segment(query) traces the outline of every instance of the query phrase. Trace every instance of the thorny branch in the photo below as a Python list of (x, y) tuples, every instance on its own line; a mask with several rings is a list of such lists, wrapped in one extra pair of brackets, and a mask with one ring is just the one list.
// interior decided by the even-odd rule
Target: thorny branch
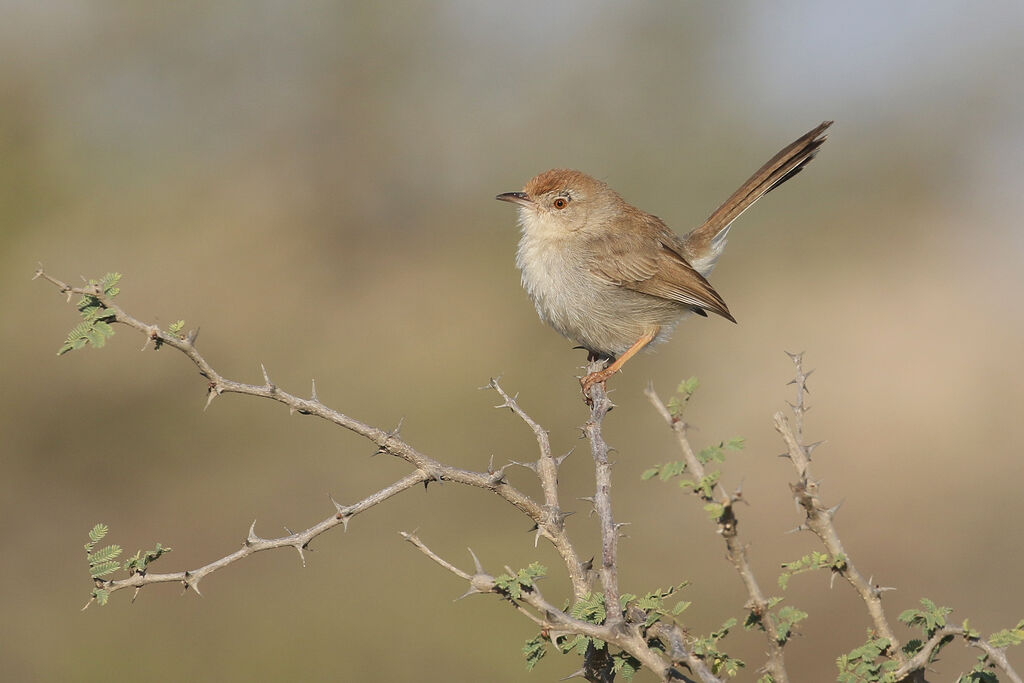
[(983, 639), (972, 636), (962, 628), (949, 626), (939, 629), (915, 656), (909, 658), (902, 649), (890, 626), (881, 601), (882, 593), (889, 589), (873, 584), (858, 571), (842, 545), (833, 522), (834, 517), (839, 507), (825, 508), (818, 496), (820, 483), (811, 473), (811, 453), (820, 442), (805, 445), (803, 434), (803, 418), (809, 408), (804, 401), (808, 393), (807, 379), (813, 371), (803, 371), (803, 353), (788, 353), (795, 366), (795, 378), (789, 383), (797, 386), (796, 402), (789, 405), (794, 413), (795, 429), (781, 412), (774, 414), (774, 425), (788, 447), (784, 455), (790, 459), (800, 478), (791, 488), (797, 501), (807, 516), (799, 530), (811, 530), (827, 549), (833, 560), (832, 571), (843, 577), (858, 593), (866, 605), (877, 635), (889, 641), (888, 654), (900, 666), (894, 671), (895, 680), (922, 680), (932, 652), (945, 637), (962, 636), (969, 646), (982, 650), (994, 665), (1006, 673), (1013, 683), (1022, 683), (1020, 675), (1012, 668), (1003, 650), (995, 647)]
[[(416, 450), (400, 437), (398, 428), (387, 432), (325, 406), (316, 395), (315, 382), (309, 400), (278, 389), (263, 367), (263, 385), (241, 383), (221, 376), (195, 348), (196, 332), (182, 337), (131, 317), (96, 285), (73, 287), (39, 270), (34, 277), (48, 280), (70, 299), (73, 294), (92, 297), (101, 302), (114, 321), (141, 332), (156, 349), (164, 344), (185, 354), (208, 381), (208, 404), (223, 393), (237, 393), (271, 399), (287, 405), (294, 414), (314, 415), (359, 434), (376, 445), (379, 451), (402, 459), (414, 468), (411, 473), (360, 501), (345, 506), (335, 502), (336, 513), (303, 531), (268, 540), (257, 535), (254, 521), (240, 550), (196, 569), (171, 573), (139, 572), (120, 580), (96, 579), (97, 586), (111, 592), (165, 582), (178, 582), (199, 594), (198, 585), (205, 576), (257, 552), (284, 547), (295, 548), (305, 563), (304, 551), (315, 537), (341, 524), (345, 528), (352, 517), (416, 485), (448, 480), (491, 491), (533, 519), (539, 536), (549, 539), (565, 562), (576, 601), (590, 594), (591, 587), (589, 564), (581, 562), (565, 530), (566, 513), (559, 504), (557, 469), (568, 455), (552, 456), (548, 435), (493, 378), (487, 386), (502, 396), (503, 403), (530, 427), (537, 440), (541, 456), (535, 463), (517, 463), (534, 470), (540, 480), (545, 502), (541, 504), (508, 483), (503, 467), (479, 472), (448, 466)], [(467, 573), (433, 553), (414, 533), (401, 535), (441, 566), (470, 583), (469, 593), (497, 593), (541, 628), (543, 634), (557, 645), (560, 638), (579, 635), (602, 641), (630, 654), (664, 681), (677, 680), (693, 681), (678, 669), (683, 666), (703, 683), (721, 683), (701, 658), (688, 648), (686, 635), (677, 625), (659, 622), (645, 628), (646, 614), (622, 613), (617, 573), (617, 540), (620, 532), (611, 512), (611, 462), (601, 429), (603, 418), (613, 407), (602, 384), (591, 388), (591, 415), (584, 428), (595, 463), (595, 493), (591, 500), (600, 522), (602, 550), (599, 574), (604, 595), (606, 619), (602, 625), (577, 619), (548, 602), (535, 585), (527, 587), (515, 599), (499, 587), (473, 554), (475, 572)], [(833, 571), (843, 576), (862, 596), (879, 636), (889, 639), (889, 655), (898, 663), (897, 680), (904, 680), (924, 670), (935, 648), (951, 635), (962, 637), (1008, 675), (1013, 683), (1023, 683), (1000, 649), (957, 626), (940, 628), (912, 658), (903, 653), (886, 619), (880, 600), (883, 589), (864, 579), (842, 547), (832, 521), (837, 508), (827, 509), (818, 500), (818, 483), (810, 474), (810, 453), (817, 444), (803, 444), (803, 421), (807, 378), (800, 354), (790, 354), (796, 366), (797, 403), (792, 404), (796, 426), (792, 427), (781, 413), (774, 415), (775, 426), (787, 444), (787, 454), (800, 476), (792, 491), (807, 514), (802, 528), (814, 531), (835, 560)], [(760, 620), (769, 638), (769, 659), (764, 668), (776, 683), (787, 681), (780, 636), (768, 610), (769, 606), (746, 559), (746, 547), (739, 542), (733, 507), (742, 494), (729, 495), (717, 482), (708, 498), (723, 507), (717, 522), (730, 559), (751, 596), (747, 606)], [(702, 480), (707, 474), (687, 438), (685, 422), (673, 417), (652, 388), (647, 388), (647, 397), (674, 431), (690, 473)], [(607, 648), (597, 652), (590, 647), (580, 674), (590, 680), (609, 681), (615, 678)]]
[[(692, 681), (663, 659), (662, 654), (648, 645), (641, 623), (623, 622), (616, 623), (594, 624), (574, 618), (545, 599), (536, 585), (523, 589), (519, 598), (515, 599), (500, 589), (493, 576), (484, 571), (478, 559), (473, 555), (475, 569), (472, 573), (462, 570), (437, 555), (414, 533), (401, 532), (401, 535), (439, 565), (470, 583), (469, 593), (494, 593), (501, 596), (538, 625), (554, 644), (562, 637), (581, 635), (602, 641), (630, 653), (664, 681)], [(723, 683), (707, 667), (701, 659), (690, 652), (682, 652), (679, 644), (669, 653), (675, 661), (686, 666), (704, 683)]]
[[(183, 337), (132, 317), (96, 285), (74, 287), (54, 278), (40, 269), (35, 276), (53, 283), (70, 300), (73, 295), (96, 297), (113, 317), (112, 321), (140, 331), (155, 348), (165, 345), (188, 356), (208, 382), (208, 406), (216, 397), (229, 392), (272, 399), (288, 406), (292, 413), (316, 416), (361, 435), (376, 445), (379, 451), (400, 458), (416, 468), (410, 474), (361, 501), (346, 506), (335, 503), (336, 513), (310, 528), (281, 538), (265, 539), (256, 535), (254, 522), (240, 550), (196, 569), (171, 573), (138, 573), (121, 580), (96, 579), (98, 586), (110, 592), (131, 587), (137, 590), (152, 583), (179, 582), (199, 593), (198, 584), (205, 576), (259, 551), (292, 546), (302, 555), (312, 539), (338, 525), (346, 526), (352, 517), (421, 482), (448, 481), (490, 490), (532, 518), (540, 535), (550, 540), (565, 562), (577, 600), (589, 593), (588, 564), (581, 563), (564, 529), (566, 514), (559, 505), (556, 470), (566, 456), (552, 457), (547, 434), (494, 379), (487, 385), (505, 399), (501, 407), (510, 407), (534, 432), (541, 452), (538, 462), (525, 465), (538, 473), (545, 499), (543, 506), (510, 484), (505, 479), (504, 467), (478, 472), (448, 466), (416, 450), (401, 438), (397, 430), (385, 431), (325, 406), (316, 395), (315, 384), (308, 400), (277, 388), (263, 367), (263, 385), (237, 382), (220, 375), (196, 348), (194, 331)], [(657, 623), (648, 633), (642, 621), (625, 623), (620, 612), (616, 572), (616, 542), (618, 530), (611, 518), (608, 449), (601, 436), (600, 423), (611, 406), (602, 386), (593, 388), (594, 407), (585, 431), (590, 439), (598, 475), (598, 486), (593, 501), (602, 523), (602, 583), (605, 588), (607, 623), (596, 625), (576, 619), (548, 603), (537, 590), (527, 591), (521, 603), (512, 600), (515, 607), (551, 634), (551, 639), (578, 634), (594, 638), (627, 651), (663, 680), (690, 680), (676, 666), (685, 666), (704, 683), (722, 683), (685, 644), (680, 629)], [(435, 555), (412, 534), (402, 535), (446, 569), (471, 582), (471, 592), (493, 592), (493, 581), (480, 568), (471, 576)], [(584, 675), (590, 680), (611, 680), (613, 676), (606, 648), (601, 650), (607, 663), (601, 670), (585, 665)], [(648, 636), (665, 643), (665, 653), (647, 643)], [(584, 661), (602, 660), (598, 655)]]
[(377, 446), (378, 452), (393, 455), (414, 466), (413, 472), (392, 485), (352, 506), (340, 507), (335, 515), (301, 532), (277, 539), (260, 539), (252, 533), (241, 550), (195, 570), (170, 574), (139, 574), (121, 581), (102, 581), (103, 587), (109, 590), (169, 581), (181, 581), (194, 589), (201, 578), (257, 551), (289, 546), (302, 550), (311, 539), (339, 523), (344, 524), (354, 515), (417, 483), (427, 484), (432, 481), (451, 481), (491, 491), (530, 517), (553, 540), (559, 539), (547, 509), (506, 481), (503, 467), (495, 471), (477, 472), (447, 465), (418, 451), (402, 439), (397, 429), (388, 431), (372, 426), (324, 405), (317, 396), (314, 383), (310, 399), (304, 399), (282, 390), (273, 383), (263, 367), (264, 384), (260, 385), (239, 382), (222, 377), (196, 348), (196, 332), (191, 332), (184, 337), (164, 331), (157, 325), (143, 322), (128, 314), (97, 286), (72, 287), (39, 269), (34, 276), (49, 281), (70, 299), (74, 295), (95, 297), (114, 317), (113, 321), (141, 332), (153, 346), (165, 345), (181, 352), (194, 363), (208, 383), (207, 407), (216, 397), (226, 393), (235, 393), (271, 399), (287, 405), (292, 413), (317, 416), (362, 436)]
[(826, 547), (834, 563), (833, 570), (848, 582), (860, 595), (866, 606), (878, 636), (888, 639), (893, 657), (902, 665), (906, 663), (906, 658), (884, 612), (881, 599), (884, 588), (873, 585), (859, 572), (842, 545), (833, 522), (838, 507), (826, 508), (818, 498), (819, 482), (813, 478), (810, 468), (812, 451), (818, 444), (804, 445), (803, 440), (803, 416), (809, 410), (804, 401), (807, 390), (806, 380), (811, 373), (802, 371), (802, 354), (790, 354), (796, 369), (795, 379), (791, 382), (797, 386), (797, 402), (791, 405), (795, 417), (796, 429), (792, 427), (784, 415), (778, 411), (774, 416), (774, 424), (787, 446), (787, 455), (793, 464), (799, 476), (799, 481), (791, 485), (795, 498), (806, 514), (805, 522), (800, 528), (812, 531)]
[[(604, 417), (613, 407), (607, 395), (604, 383), (598, 383), (591, 388), (591, 416), (583, 429), (590, 444), (595, 466), (595, 491), (593, 503), (599, 521), (602, 543), (600, 570), (601, 581), (604, 593), (607, 616), (607, 624), (614, 627), (623, 619), (619, 606), (619, 592), (617, 570), (617, 550), (618, 528), (614, 521), (611, 506), (611, 464), (608, 458), (609, 448), (602, 435), (602, 422)], [(596, 363), (593, 368), (588, 368), (588, 373), (597, 369)]]
[(569, 454), (553, 458), (547, 432), (522, 409), (517, 401), (517, 397), (511, 396), (501, 387), (497, 378), (492, 378), (486, 388), (494, 389), (504, 400), (497, 408), (509, 408), (532, 430), (537, 440), (541, 456), (536, 462), (516, 463), (535, 471), (540, 481), (545, 500), (544, 508), (545, 524), (537, 524), (537, 533), (546, 537), (550, 540), (562, 558), (573, 586), (575, 600), (582, 599), (591, 589), (587, 568), (580, 560), (566, 533), (564, 522), (569, 513), (562, 510), (559, 503), (558, 482), (558, 468)]
[[(741, 492), (730, 496), (719, 481), (713, 488), (712, 495), (708, 497), (707, 502), (716, 501), (722, 506), (722, 512), (717, 521), (718, 532), (726, 543), (727, 557), (738, 573), (747, 591), (749, 599), (745, 607), (750, 610), (764, 628), (768, 642), (768, 660), (764, 667), (776, 683), (787, 683), (789, 679), (785, 666), (783, 646), (783, 640), (771, 616), (769, 602), (762, 592), (747, 558), (747, 546), (740, 542), (738, 535), (738, 521), (735, 515), (735, 503), (741, 500)], [(688, 471), (697, 482), (707, 477), (703, 464), (697, 456), (687, 436), (688, 425), (680, 418), (672, 415), (666, 405), (650, 384), (645, 390), (645, 394), (655, 409), (671, 428), (675, 435)]]

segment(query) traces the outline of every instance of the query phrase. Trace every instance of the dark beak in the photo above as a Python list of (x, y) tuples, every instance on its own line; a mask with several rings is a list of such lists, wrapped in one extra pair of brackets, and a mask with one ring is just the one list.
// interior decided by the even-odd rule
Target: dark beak
[(534, 203), (526, 193), (520, 192), (510, 192), (506, 193), (500, 194), (495, 197), (498, 200), (505, 201), (526, 206), (533, 206)]

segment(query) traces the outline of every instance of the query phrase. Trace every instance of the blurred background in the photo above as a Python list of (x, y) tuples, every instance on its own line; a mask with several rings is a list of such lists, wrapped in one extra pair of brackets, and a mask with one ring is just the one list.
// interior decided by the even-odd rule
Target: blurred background
[[(885, 587), (890, 619), (926, 595), (987, 634), (1024, 617), (1021, 587), (1023, 305), (1024, 7), (1020, 2), (664, 2), (484, 3), (452, 0), (432, 3), (240, 2), (0, 2), (0, 252), (4, 275), (1, 522), (6, 548), (0, 663), (10, 681), (88, 681), (129, 674), (151, 680), (557, 680), (577, 669), (578, 658), (550, 656), (528, 675), (519, 649), (535, 628), (493, 598), (451, 601), (467, 588), (398, 537), (414, 528), (436, 552), (468, 569), (470, 545), (492, 573), (538, 560), (551, 568), (544, 593), (560, 604), (568, 585), (549, 546), (534, 548), (528, 522), (496, 497), (450, 484), (412, 490), (314, 541), (305, 569), (291, 550), (260, 554), (205, 579), (202, 598), (165, 584), (79, 612), (91, 589), (81, 548), (93, 523), (104, 521), (128, 554), (160, 542), (175, 549), (155, 570), (191, 569), (236, 550), (253, 520), (263, 537), (305, 528), (333, 513), (330, 499), (356, 501), (409, 472), (361, 439), (268, 401), (226, 395), (204, 412), (205, 383), (180, 353), (140, 351), (143, 339), (121, 327), (106, 349), (54, 355), (78, 316), (50, 284), (29, 281), (38, 263), (64, 281), (123, 272), (121, 305), (142, 320), (200, 327), (199, 349), (228, 378), (259, 383), (261, 362), (281, 388), (304, 395), (314, 377), (324, 403), (375, 425), (402, 428), (409, 443), (444, 462), (473, 469), (536, 457), (533, 435), (480, 386), (496, 375), (569, 457), (560, 475), (572, 534), (585, 557), (597, 550), (596, 526), (579, 497), (592, 493), (592, 467), (578, 428), (586, 418), (576, 378), (585, 355), (538, 321), (514, 266), (516, 211), (492, 199), (551, 166), (582, 168), (683, 233), (696, 225), (776, 151), (824, 119), (836, 119), (828, 142), (809, 169), (741, 218), (712, 280), (740, 323), (690, 319), (658, 352), (635, 358), (611, 384), (617, 406), (604, 427), (616, 454), (614, 514), (631, 525), (621, 545), (621, 588), (636, 594), (689, 579), (687, 626), (704, 634), (742, 612), (745, 595), (703, 510), (672, 484), (639, 481), (643, 469), (677, 457), (672, 437), (641, 393), (651, 381), (667, 400), (680, 380), (696, 374), (702, 385), (687, 414), (698, 446), (742, 434), (748, 447), (725, 463), (724, 484), (744, 490), (740, 527), (765, 591), (777, 595), (778, 566), (820, 547), (810, 535), (784, 533), (800, 523), (786, 484), (795, 479), (770, 420), (792, 397), (790, 351), (805, 351), (813, 374), (807, 428), (826, 502), (843, 502), (837, 526), (859, 569)], [(847, 586), (817, 572), (792, 579), (785, 600), (811, 613), (786, 653), (794, 681), (835, 680), (834, 658), (862, 643), (869, 618)], [(724, 642), (754, 680), (765, 649), (761, 635), (738, 630)], [(977, 654), (954, 644), (936, 668), (942, 681), (970, 668)], [(513, 468), (512, 482), (537, 494), (530, 471)]]

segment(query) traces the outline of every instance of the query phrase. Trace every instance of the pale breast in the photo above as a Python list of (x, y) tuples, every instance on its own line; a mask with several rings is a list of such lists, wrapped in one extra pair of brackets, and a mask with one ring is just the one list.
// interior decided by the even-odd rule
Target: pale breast
[(567, 248), (560, 236), (524, 233), (519, 244), (516, 261), (522, 275), (522, 283), (533, 302), (540, 317), (564, 336), (580, 344), (589, 350), (615, 357), (627, 349), (642, 335), (655, 328), (660, 328), (656, 342), (665, 341), (674, 326), (687, 311), (677, 304), (619, 287), (596, 276), (587, 268), (582, 257), (571, 248)]

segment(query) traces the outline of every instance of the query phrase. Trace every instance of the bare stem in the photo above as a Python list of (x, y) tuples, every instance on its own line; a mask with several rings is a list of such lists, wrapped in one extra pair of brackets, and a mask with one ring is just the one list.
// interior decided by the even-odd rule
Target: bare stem
[[(606, 624), (613, 626), (622, 621), (617, 572), (617, 548), (618, 530), (614, 522), (611, 505), (611, 464), (608, 457), (609, 448), (602, 435), (602, 420), (612, 407), (603, 382), (592, 386), (590, 394), (592, 401), (590, 418), (585, 425), (584, 431), (590, 444), (595, 466), (595, 480), (596, 488), (593, 502), (600, 526), (602, 545), (600, 575), (605, 598)], [(604, 364), (595, 360), (587, 369), (588, 373), (598, 371)]]
[[(746, 606), (759, 620), (765, 631), (768, 642), (768, 660), (764, 668), (771, 675), (776, 683), (787, 683), (789, 679), (785, 666), (783, 646), (784, 641), (769, 611), (769, 603), (760, 588), (747, 557), (746, 546), (740, 542), (738, 534), (738, 520), (735, 515), (735, 506), (740, 494), (731, 497), (718, 482), (712, 489), (712, 496), (706, 497), (705, 502), (717, 501), (722, 507), (722, 513), (717, 520), (718, 530), (726, 545), (727, 557), (738, 573), (747, 591), (749, 598)], [(644, 392), (652, 405), (674, 432), (689, 473), (697, 481), (703, 480), (708, 474), (689, 441), (687, 433), (688, 426), (683, 420), (673, 416), (650, 384)], [(700, 498), (705, 497), (696, 489)]]
[(815, 534), (827, 549), (834, 563), (833, 570), (845, 579), (859, 594), (866, 606), (877, 634), (889, 640), (891, 654), (902, 667), (906, 662), (906, 658), (884, 612), (881, 600), (882, 589), (873, 585), (861, 574), (844, 548), (832, 520), (839, 507), (826, 508), (818, 498), (819, 482), (814, 479), (811, 472), (811, 452), (817, 444), (805, 445), (802, 438), (803, 416), (809, 409), (805, 403), (804, 398), (807, 392), (806, 381), (811, 373), (802, 371), (802, 354), (790, 354), (796, 369), (795, 378), (791, 383), (797, 385), (797, 401), (792, 405), (797, 427), (796, 431), (781, 412), (774, 414), (774, 424), (787, 446), (787, 454), (798, 474), (799, 480), (790, 487), (806, 515), (805, 527)]
[(547, 537), (552, 543), (562, 558), (573, 586), (574, 595), (576, 600), (582, 599), (591, 589), (586, 570), (567, 534), (564, 523), (568, 514), (561, 509), (559, 501), (558, 482), (558, 468), (567, 455), (556, 458), (552, 455), (548, 433), (522, 409), (515, 396), (511, 396), (500, 386), (498, 379), (492, 378), (487, 387), (496, 391), (503, 399), (503, 403), (496, 407), (511, 409), (532, 431), (537, 439), (540, 455), (536, 463), (520, 463), (534, 471), (538, 476), (545, 499), (545, 503), (543, 508), (545, 521), (538, 525), (538, 532)]
[(351, 505), (336, 504), (337, 512), (326, 519), (304, 530), (277, 538), (265, 539), (256, 535), (254, 521), (241, 548), (235, 552), (195, 569), (169, 573), (137, 573), (125, 579), (111, 580), (96, 579), (97, 586), (112, 593), (127, 588), (140, 589), (148, 585), (160, 583), (182, 583), (186, 589), (190, 588), (200, 595), (199, 582), (208, 575), (258, 552), (287, 547), (295, 548), (305, 565), (304, 551), (314, 538), (339, 525), (346, 527), (352, 517), (420, 483), (427, 481), (426, 475), (418, 471)]

